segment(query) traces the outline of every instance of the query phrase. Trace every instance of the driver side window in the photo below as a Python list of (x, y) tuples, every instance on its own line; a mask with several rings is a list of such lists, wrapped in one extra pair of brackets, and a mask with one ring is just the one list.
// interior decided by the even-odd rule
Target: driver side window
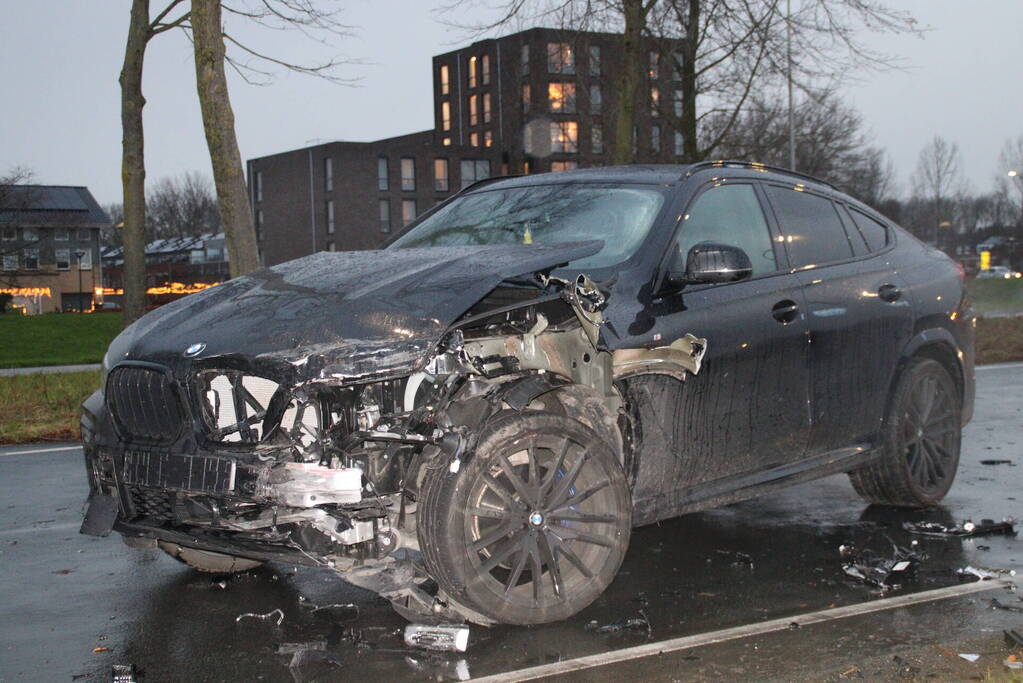
[(752, 265), (752, 278), (778, 270), (767, 224), (753, 186), (748, 184), (726, 184), (710, 188), (701, 194), (690, 207), (676, 239), (676, 245), (684, 259), (692, 247), (701, 242), (712, 241), (740, 248), (747, 254)]

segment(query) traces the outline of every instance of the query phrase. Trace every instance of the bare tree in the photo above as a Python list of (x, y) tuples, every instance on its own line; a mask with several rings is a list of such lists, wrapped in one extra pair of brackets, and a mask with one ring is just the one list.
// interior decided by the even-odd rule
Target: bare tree
[(209, 178), (197, 172), (187, 172), (179, 177), (166, 177), (153, 184), (147, 193), (147, 240), (164, 238), (193, 236), (220, 232), (220, 221), (216, 196)]
[(960, 173), (960, 158), (958, 146), (936, 135), (920, 152), (912, 186), (915, 195), (929, 202), (930, 224), (933, 228), (932, 240), (940, 241), (942, 224), (948, 222), (950, 227), (954, 220), (956, 201), (964, 191), (964, 185)]
[(997, 170), (997, 193), (1012, 212), (1011, 222), (1015, 223), (1018, 229), (1023, 230), (1023, 134), (1014, 139), (1006, 140), (999, 154)]

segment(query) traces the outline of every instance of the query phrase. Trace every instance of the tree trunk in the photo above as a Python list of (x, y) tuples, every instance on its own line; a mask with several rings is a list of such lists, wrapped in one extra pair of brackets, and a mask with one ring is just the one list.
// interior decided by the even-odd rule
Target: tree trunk
[(682, 96), (681, 130), (683, 137), (683, 162), (690, 163), (701, 161), (697, 133), (697, 101), (698, 87), (696, 71), (696, 60), (700, 34), (700, 22), (701, 0), (689, 0), (688, 22), (682, 48), (681, 88)]
[(234, 127), (234, 117), (230, 102), (224, 66), (226, 53), (222, 30), (222, 16), (220, 0), (192, 0), (190, 18), (192, 29), (198, 94), (218, 199), (218, 205), (229, 256), (231, 278), (258, 270), (260, 266), (251, 211), (240, 153)]
[(122, 145), (123, 227), (122, 233), (123, 251), (123, 321), (125, 328), (144, 314), (146, 302), (145, 283), (145, 180), (143, 110), (145, 101), (142, 91), (143, 66), (146, 47), (149, 37), (149, 0), (133, 0), (124, 61), (119, 80), (121, 92)]
[(637, 94), (642, 72), (642, 35), (645, 18), (643, 0), (623, 0), (623, 10), (625, 21), (623, 40), (623, 65), (619, 82), (614, 158), (615, 164), (628, 164), (634, 161), (635, 130)]

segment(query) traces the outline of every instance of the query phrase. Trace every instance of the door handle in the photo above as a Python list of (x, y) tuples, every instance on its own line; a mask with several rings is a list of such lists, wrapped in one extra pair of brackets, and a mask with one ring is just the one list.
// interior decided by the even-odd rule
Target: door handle
[(787, 324), (795, 320), (799, 313), (799, 308), (795, 301), (789, 300), (782, 300), (774, 305), (772, 309), (772, 315), (775, 319), (783, 324)]
[(890, 284), (883, 284), (878, 290), (878, 295), (880, 299), (888, 303), (892, 303), (900, 299), (902, 292), (897, 286)]

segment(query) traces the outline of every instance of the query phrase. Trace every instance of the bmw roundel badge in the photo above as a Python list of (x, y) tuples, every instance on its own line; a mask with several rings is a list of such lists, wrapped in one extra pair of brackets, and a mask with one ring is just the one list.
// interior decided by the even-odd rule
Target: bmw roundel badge
[(186, 357), (194, 357), (200, 354), (206, 348), (206, 344), (202, 342), (198, 342), (191, 345), (185, 350), (183, 355)]

